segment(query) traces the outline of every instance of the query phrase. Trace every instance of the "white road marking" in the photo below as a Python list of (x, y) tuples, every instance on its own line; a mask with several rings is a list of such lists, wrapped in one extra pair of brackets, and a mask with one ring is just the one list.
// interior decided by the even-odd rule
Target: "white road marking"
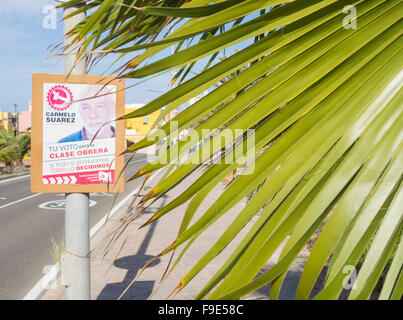
[(0, 180), (0, 184), (7, 182), (11, 182), (12, 181), (21, 179), (25, 178), (29, 178), (30, 176), (30, 174), (26, 174), (28, 175), (23, 175), (18, 177), (7, 179)]
[(11, 202), (7, 204), (0, 206), (0, 209), (2, 209), (10, 206), (21, 202), (35, 197), (44, 194), (42, 193), (36, 193), (38, 194), (34, 194), (30, 196), (17, 200), (13, 202)]
[[(65, 210), (65, 200), (52, 200), (54, 201), (49, 201), (41, 204), (38, 206), (40, 209), (53, 210)], [(90, 207), (96, 206), (97, 202), (93, 200), (90, 200), (89, 204), (89, 208)]]
[[(21, 300), (36, 300), (52, 281), (54, 281), (60, 270), (59, 262), (57, 263), (49, 269), (50, 271), (45, 274), (26, 295)], [(133, 191), (118, 203), (111, 211), (109, 215), (109, 219), (115, 214), (116, 214), (121, 207), (139, 190), (140, 186)], [(102, 228), (106, 221), (108, 214), (106, 214), (94, 227), (90, 229), (90, 239)], [(151, 176), (147, 181), (150, 182), (165, 168), (161, 168)]]
[[(113, 194), (103, 193), (90, 193), (90, 197), (111, 197), (115, 196)], [(60, 193), (58, 194), (54, 194), (57, 196), (65, 197), (65, 193)]]

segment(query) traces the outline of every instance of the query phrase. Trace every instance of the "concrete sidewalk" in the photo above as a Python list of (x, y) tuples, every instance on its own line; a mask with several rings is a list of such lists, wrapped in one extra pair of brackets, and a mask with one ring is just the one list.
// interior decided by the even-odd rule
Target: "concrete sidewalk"
[[(101, 299), (114, 300), (118, 298), (132, 281), (140, 269), (153, 257), (158, 254), (175, 240), (182, 218), (186, 209), (186, 204), (178, 207), (149, 226), (139, 230), (137, 228), (147, 221), (159, 208), (168, 203), (194, 181), (196, 176), (188, 179), (157, 201), (147, 210), (130, 224), (117, 241), (113, 243), (105, 257), (105, 249), (110, 239), (109, 235), (120, 226), (123, 220), (127, 215), (128, 203), (116, 214), (109, 221), (91, 240), (91, 245), (94, 249), (91, 256), (91, 287), (92, 299)], [(234, 207), (208, 228), (190, 248), (186, 253), (174, 271), (152, 297), (149, 296), (158, 285), (170, 258), (170, 254), (162, 257), (151, 264), (125, 294), (121, 299), (166, 299), (171, 292), (178, 284), (181, 279), (215, 242), (240, 211), (245, 203), (241, 202)], [(221, 266), (252, 225), (251, 221), (226, 248), (223, 252), (208, 265), (180, 292), (176, 295), (175, 299), (193, 299)], [(295, 293), (298, 278), (301, 272), (305, 259), (301, 257), (293, 265), (286, 279), (284, 289), (281, 293), (281, 299), (292, 299)], [(223, 189), (224, 185), (219, 185), (206, 197), (195, 216), (192, 223), (206, 211), (214, 202)], [(245, 299), (267, 299), (269, 294), (269, 285), (245, 297)], [(56, 290), (49, 290), (42, 299), (64, 299), (64, 290), (60, 287)], [(148, 183), (147, 189), (158, 181), (157, 177), (152, 183)], [(268, 261), (267, 268), (272, 265), (273, 261)], [(180, 253), (183, 244), (177, 252), (175, 258)]]

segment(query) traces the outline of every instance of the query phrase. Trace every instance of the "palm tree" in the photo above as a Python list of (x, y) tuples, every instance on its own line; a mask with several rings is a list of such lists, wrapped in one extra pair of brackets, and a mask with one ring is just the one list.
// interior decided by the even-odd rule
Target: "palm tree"
[(4, 163), (5, 166), (2, 171), (5, 173), (12, 173), (13, 169), (13, 164), (15, 157), (15, 152), (14, 148), (10, 147), (7, 147), (0, 150), (0, 161)]
[[(193, 146), (179, 141), (179, 156), (161, 153), (160, 159), (169, 159), (165, 162), (148, 163), (132, 179), (167, 166), (172, 169), (141, 201), (144, 207), (161, 197), (191, 174), (203, 170), (197, 181), (154, 215), (148, 224), (190, 200), (177, 237), (159, 256), (170, 253), (185, 242), (184, 253), (205, 229), (250, 193), (254, 195), (209, 251), (197, 262), (179, 284), (173, 295), (189, 283), (196, 275), (229, 244), (253, 217), (260, 212), (258, 219), (225, 263), (210, 280), (196, 298), (237, 299), (271, 282), (270, 298), (277, 298), (288, 270), (298, 254), (315, 234), (319, 232), (299, 282), (296, 299), (308, 299), (321, 271), (327, 266), (327, 273), (323, 289), (315, 298), (317, 299), (338, 299), (344, 284), (346, 266), (359, 269), (355, 289), (350, 292), (349, 299), (369, 299), (380, 279), (384, 277), (379, 299), (400, 299), (403, 293), (403, 241), (400, 241), (403, 227), (402, 0), (216, 0), (172, 1), (105, 0), (105, 1), (71, 0), (63, 6), (83, 4), (80, 10), (91, 10), (87, 18), (69, 33), (77, 41), (84, 40), (80, 53), (94, 62), (106, 55), (117, 54), (131, 59), (119, 69), (119, 77), (128, 79), (146, 78), (179, 69), (185, 76), (178, 85), (141, 108), (122, 118), (142, 117), (164, 107), (162, 116), (210, 88), (210, 93), (171, 120), (178, 122), (180, 131), (202, 120), (195, 129), (201, 139), (213, 139), (212, 134), (203, 136), (203, 129), (225, 128), (233, 133), (233, 140), (243, 147), (243, 160), (204, 166), (215, 154), (221, 154), (226, 142), (211, 149), (208, 143), (193, 155), (202, 160), (197, 163), (185, 163), (173, 168), (170, 165)], [(222, 193), (214, 205), (190, 226), (190, 222), (201, 202), (230, 171), (252, 162), (249, 174), (240, 175)], [(259, 272), (273, 253), (284, 243), (277, 265), (261, 274)], [(221, 61), (216, 60), (218, 53), (249, 41), (243, 49)], [(203, 71), (191, 78), (189, 72), (202, 58), (211, 57)], [(152, 135), (128, 148), (130, 153), (155, 143)], [(247, 139), (254, 128), (255, 145), (248, 149)], [(176, 134), (170, 131), (170, 122), (161, 127), (169, 138)], [(172, 45), (177, 46), (173, 54), (163, 50)], [(237, 71), (237, 77), (219, 82)]]
[(30, 151), (31, 145), (31, 138), (30, 134), (20, 134), (15, 137), (13, 132), (5, 130), (0, 130), (0, 160), (6, 164), (5, 172), (11, 173), (13, 171), (18, 168), (24, 167), (23, 162), (24, 156)]

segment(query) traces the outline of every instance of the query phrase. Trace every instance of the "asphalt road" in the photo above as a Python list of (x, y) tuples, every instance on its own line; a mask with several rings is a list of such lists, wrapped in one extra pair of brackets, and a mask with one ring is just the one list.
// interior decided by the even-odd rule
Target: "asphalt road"
[[(22, 299), (44, 274), (44, 267), (48, 265), (54, 265), (56, 261), (53, 255), (53, 245), (52, 240), (58, 242), (63, 241), (64, 231), (64, 209), (58, 206), (63, 206), (64, 194), (31, 194), (30, 189), (30, 175), (13, 179), (0, 181), (0, 299)], [(94, 201), (94, 205), (90, 209), (90, 226), (92, 227), (106, 215), (112, 204), (115, 195), (107, 194), (91, 194), (90, 200)], [(141, 154), (133, 158), (125, 173), (126, 177), (140, 169), (146, 162), (146, 156)], [(116, 204), (140, 184), (141, 178), (125, 185), (125, 192), (119, 195)]]

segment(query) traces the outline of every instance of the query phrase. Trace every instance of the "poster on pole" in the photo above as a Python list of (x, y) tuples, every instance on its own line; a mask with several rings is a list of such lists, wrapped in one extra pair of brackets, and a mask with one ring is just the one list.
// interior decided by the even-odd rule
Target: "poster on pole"
[(119, 156), (125, 149), (124, 121), (113, 121), (124, 114), (124, 80), (116, 80), (112, 77), (83, 75), (71, 75), (66, 79), (66, 75), (44, 74), (33, 74), (32, 128), (32, 143), (31, 191), (44, 193), (99, 192), (123, 192), (124, 179), (123, 174), (118, 178), (124, 164), (124, 156)]

